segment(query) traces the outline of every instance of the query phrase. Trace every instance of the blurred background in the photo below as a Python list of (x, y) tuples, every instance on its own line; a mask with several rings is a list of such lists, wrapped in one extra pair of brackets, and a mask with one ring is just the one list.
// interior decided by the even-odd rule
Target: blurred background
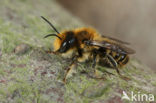
[(156, 7), (156, 1), (154, 0), (116, 0), (118, 1), (112, 0), (58, 0), (58, 1), (63, 7), (69, 11), (74, 15), (78, 16), (81, 20), (87, 24), (94, 26), (102, 35), (105, 35), (117, 38), (131, 43), (131, 48), (135, 49), (137, 51), (136, 52), (135, 56), (144, 63), (156, 71), (155, 67), (156, 65), (155, 61), (156, 59), (156, 54), (155, 56), (156, 49), (156, 45), (155, 47), (156, 42), (155, 37), (156, 39), (156, 11), (155, 13)]

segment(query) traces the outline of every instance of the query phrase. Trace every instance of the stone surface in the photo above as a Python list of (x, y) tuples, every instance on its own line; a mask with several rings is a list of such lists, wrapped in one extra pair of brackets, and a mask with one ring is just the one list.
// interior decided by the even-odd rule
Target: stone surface
[(16, 46), (14, 50), (14, 53), (17, 54), (24, 54), (29, 51), (31, 47), (29, 45), (25, 44), (21, 44), (17, 46)]
[[(122, 91), (128, 92), (128, 96), (131, 92), (131, 91), (143, 93), (148, 93), (156, 95), (156, 74), (149, 68), (134, 58), (132, 58), (128, 65), (120, 71), (124, 75), (132, 79), (130, 81), (126, 81), (119, 78), (115, 71), (116, 70), (111, 70), (105, 67), (101, 67), (101, 69), (110, 71), (116, 75), (114, 76), (105, 75), (106, 80), (94, 79), (89, 76), (91, 73), (87, 65), (85, 64), (78, 64), (78, 68), (74, 70), (76, 74), (68, 78), (66, 84), (62, 83), (62, 79), (65, 72), (64, 68), (68, 67), (69, 61), (58, 56), (52, 54), (50, 55), (45, 52), (48, 48), (52, 48), (52, 43), (54, 38), (43, 39), (44, 36), (49, 33), (55, 33), (40, 17), (42, 15), (49, 19), (56, 27), (60, 31), (65, 29), (85, 26), (82, 22), (59, 6), (56, 1), (52, 0), (45, 0), (47, 1), (39, 0), (0, 0), (0, 33), (1, 37), (0, 42), (0, 46), (2, 53), (0, 60), (0, 103), (131, 103), (131, 101), (126, 101), (121, 99), (122, 95)], [(22, 44), (26, 44), (30, 46), (31, 50), (22, 54), (23, 55), (18, 55), (12, 51), (16, 48)], [(87, 73), (82, 73), (85, 71)]]

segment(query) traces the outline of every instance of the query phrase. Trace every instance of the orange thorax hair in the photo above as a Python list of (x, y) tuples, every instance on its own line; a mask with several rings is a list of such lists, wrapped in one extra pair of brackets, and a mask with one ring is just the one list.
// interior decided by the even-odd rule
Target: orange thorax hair
[[(99, 38), (101, 38), (99, 34), (92, 28), (78, 28), (71, 31), (75, 33), (74, 34), (78, 41), (78, 44), (80, 44), (80, 48), (83, 48), (84, 47), (84, 43), (83, 45), (82, 42), (84, 39), (91, 40), (99, 40)], [(62, 43), (66, 37), (66, 32), (67, 32), (69, 31), (64, 31), (59, 34), (57, 35), (63, 39), (61, 40), (58, 38), (56, 38), (53, 44), (54, 50), (55, 51), (57, 51), (60, 47)]]

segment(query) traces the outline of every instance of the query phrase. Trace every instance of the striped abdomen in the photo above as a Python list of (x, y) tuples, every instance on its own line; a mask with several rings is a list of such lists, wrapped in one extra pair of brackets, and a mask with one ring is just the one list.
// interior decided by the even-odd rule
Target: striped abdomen
[(107, 53), (112, 56), (120, 67), (121, 67), (127, 64), (129, 60), (129, 56), (126, 54), (120, 54), (116, 52), (112, 51), (109, 51), (108, 49)]

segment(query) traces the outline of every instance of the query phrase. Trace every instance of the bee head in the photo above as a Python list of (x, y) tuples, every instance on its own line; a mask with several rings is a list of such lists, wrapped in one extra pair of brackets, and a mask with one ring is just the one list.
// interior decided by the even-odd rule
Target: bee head
[(59, 47), (58, 52), (63, 53), (67, 52), (70, 48), (73, 48), (75, 43), (76, 43), (76, 39), (73, 32), (71, 31), (69, 31), (64, 34), (65, 36), (65, 38), (61, 44), (60, 49)]
[[(54, 44), (56, 48), (59, 46), (59, 50), (58, 48), (57, 52), (62, 53), (64, 53), (74, 46), (75, 42), (76, 44), (76, 39), (74, 35), (74, 32), (70, 31), (64, 32), (66, 33), (59, 33), (57, 29), (52, 25), (52, 23), (42, 16), (40, 17), (47, 22), (57, 34), (49, 34), (44, 37), (45, 38), (49, 37), (50, 36), (56, 36), (57, 37), (57, 41), (59, 40), (60, 41), (58, 42), (55, 43), (59, 43), (57, 44)], [(60, 44), (59, 42), (61, 42)]]

